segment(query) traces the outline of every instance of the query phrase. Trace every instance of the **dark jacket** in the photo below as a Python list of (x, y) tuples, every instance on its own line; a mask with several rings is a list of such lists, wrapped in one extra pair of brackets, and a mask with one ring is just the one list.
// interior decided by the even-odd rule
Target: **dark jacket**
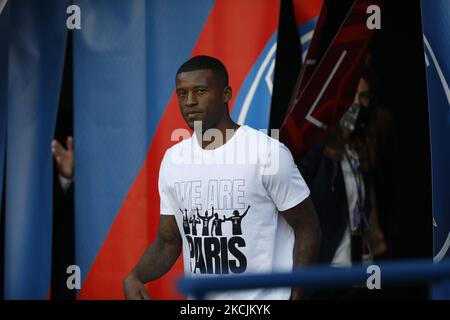
[(346, 190), (342, 171), (340, 161), (331, 159), (325, 156), (321, 146), (315, 146), (298, 161), (297, 165), (311, 192), (311, 198), (313, 202), (319, 218), (322, 233), (322, 237), (319, 260), (320, 263), (328, 264), (331, 263), (337, 248), (341, 242), (348, 223), (348, 206)]

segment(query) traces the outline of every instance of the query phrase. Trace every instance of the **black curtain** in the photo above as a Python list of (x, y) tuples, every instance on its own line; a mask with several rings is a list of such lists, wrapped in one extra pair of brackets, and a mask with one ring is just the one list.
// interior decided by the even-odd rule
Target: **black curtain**
[[(55, 161), (54, 160), (53, 181), (53, 228), (52, 251), (51, 295), (51, 299), (60, 300), (70, 300), (75, 299), (76, 292), (67, 288), (66, 281), (69, 275), (66, 272), (68, 266), (75, 264), (74, 220), (74, 183), (71, 184), (68, 190), (64, 191), (61, 186)], [(66, 148), (66, 140), (68, 136), (73, 136), (73, 101), (72, 58), (72, 31), (68, 31), (65, 61), (63, 76), (55, 133), (55, 138)]]
[(279, 18), (279, 25), (277, 41), (276, 62), (274, 72), (274, 82), (272, 98), (269, 129), (279, 129), (284, 119), (292, 92), (294, 88), (301, 65), (301, 49), (299, 36), (292, 0), (282, 0), (281, 3)]

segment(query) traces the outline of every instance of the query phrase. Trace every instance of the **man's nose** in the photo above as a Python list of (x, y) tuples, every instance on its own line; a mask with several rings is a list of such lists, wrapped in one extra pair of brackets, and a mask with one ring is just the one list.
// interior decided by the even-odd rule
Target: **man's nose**
[(188, 107), (196, 105), (198, 102), (194, 92), (188, 92), (186, 101), (185, 105)]

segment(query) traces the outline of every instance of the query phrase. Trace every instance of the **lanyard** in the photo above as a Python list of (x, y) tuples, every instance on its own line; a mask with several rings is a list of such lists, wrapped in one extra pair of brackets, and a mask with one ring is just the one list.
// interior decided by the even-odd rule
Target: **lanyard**
[(361, 175), (359, 173), (359, 163), (357, 160), (350, 157), (346, 148), (344, 153), (346, 158), (348, 162), (354, 177), (357, 190), (357, 202), (353, 214), (353, 227), (352, 225), (352, 221), (350, 221), (350, 226), (351, 231), (356, 231), (360, 225), (362, 219), (367, 227), (368, 223), (367, 218), (365, 214), (364, 198), (363, 187), (363, 183)]

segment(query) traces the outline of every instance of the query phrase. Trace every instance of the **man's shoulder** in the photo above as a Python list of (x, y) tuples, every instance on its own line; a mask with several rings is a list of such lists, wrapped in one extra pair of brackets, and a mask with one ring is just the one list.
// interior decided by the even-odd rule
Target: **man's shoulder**
[(259, 143), (263, 143), (278, 147), (284, 144), (278, 140), (279, 138), (279, 130), (258, 129), (245, 125), (243, 129), (243, 136), (254, 138), (256, 138)]
[(253, 138), (249, 140), (255, 141), (255, 138), (257, 143), (255, 145), (260, 153), (268, 155), (273, 152), (281, 150), (281, 152), (290, 152), (288, 148), (281, 142), (279, 140), (279, 129), (266, 130), (268, 129), (260, 129), (258, 130), (249, 126), (245, 126), (245, 134), (251, 138)]

